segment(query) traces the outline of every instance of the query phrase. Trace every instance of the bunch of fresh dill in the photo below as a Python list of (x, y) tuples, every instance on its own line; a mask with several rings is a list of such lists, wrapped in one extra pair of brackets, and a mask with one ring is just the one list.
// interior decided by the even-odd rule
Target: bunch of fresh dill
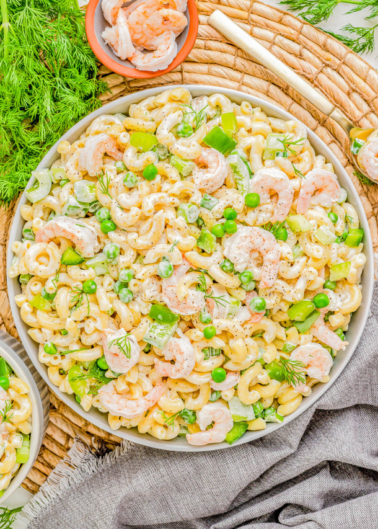
[(7, 204), (25, 187), (31, 175), (46, 152), (67, 130), (83, 117), (102, 104), (96, 97), (107, 89), (107, 84), (96, 79), (97, 67), (95, 58), (86, 40), (83, 14), (78, 7), (77, 0), (0, 0), (2, 24), (0, 30), (0, 204)]
[[(348, 13), (352, 13), (366, 9), (369, 9), (369, 14), (364, 18), (371, 19), (378, 15), (378, 0), (283, 0), (279, 3), (286, 5), (290, 11), (300, 11), (299, 15), (306, 21), (312, 24), (317, 24), (328, 19), (332, 14), (336, 6), (341, 3), (350, 4), (354, 6)], [(326, 31), (325, 32), (331, 35), (339, 40), (357, 53), (371, 53), (374, 49), (374, 31), (378, 24), (372, 27), (356, 27), (350, 24), (348, 24), (341, 29), (351, 36), (341, 35)]]

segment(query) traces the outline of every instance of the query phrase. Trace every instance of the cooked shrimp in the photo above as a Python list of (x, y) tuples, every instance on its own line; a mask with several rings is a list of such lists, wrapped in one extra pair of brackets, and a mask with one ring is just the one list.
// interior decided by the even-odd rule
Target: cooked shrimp
[(228, 372), (226, 376), (226, 378), (223, 382), (219, 383), (214, 382), (211, 378), (210, 382), (210, 386), (213, 390), (218, 391), (226, 391), (232, 388), (236, 385), (237, 385), (240, 379), (240, 373), (238, 372)]
[(112, 47), (115, 54), (123, 60), (125, 60), (130, 57), (136, 52), (132, 42), (129, 30), (127, 19), (124, 11), (120, 8), (118, 15), (116, 25), (110, 28), (108, 27), (103, 31), (102, 36), (106, 43)]
[(63, 237), (72, 241), (83, 256), (88, 258), (93, 256), (100, 251), (100, 245), (97, 239), (97, 234), (94, 228), (85, 223), (66, 216), (60, 216), (54, 218), (48, 222), (37, 231), (35, 237), (36, 242), (47, 242), (52, 239), (59, 237)]
[(153, 406), (161, 397), (164, 393), (165, 389), (164, 385), (159, 383), (143, 397), (133, 401), (128, 393), (129, 392), (117, 393), (114, 380), (99, 389), (98, 393), (102, 406), (113, 415), (123, 417), (128, 419), (132, 419), (144, 413)]
[(175, 360), (175, 364), (174, 365), (169, 362), (163, 362), (159, 359), (155, 359), (155, 369), (158, 374), (172, 379), (183, 378), (189, 376), (195, 365), (195, 351), (189, 339), (184, 335), (180, 329), (176, 331), (182, 338), (171, 338), (162, 352), (166, 360), (170, 361)]
[(321, 313), (311, 328), (311, 333), (320, 341), (324, 343), (337, 351), (345, 349), (348, 344), (348, 341), (342, 341), (340, 337), (337, 334), (327, 327), (324, 321), (324, 313)]
[(278, 200), (271, 218), (272, 223), (285, 220), (290, 210), (293, 201), (294, 191), (291, 185), (288, 176), (283, 172), (277, 169), (271, 168), (265, 168), (256, 172), (254, 177), (250, 183), (250, 192), (259, 193), (261, 204), (270, 203), (270, 190), (274, 190), (278, 195)]
[(265, 311), (259, 312), (254, 312), (250, 306), (250, 302), (251, 302), (253, 298), (257, 297), (257, 294), (255, 290), (249, 292), (248, 293), (245, 300), (245, 304), (247, 307), (251, 315), (250, 319), (248, 321), (253, 323), (257, 323), (261, 321), (265, 314)]
[[(309, 343), (305, 345), (297, 347), (291, 354), (290, 359), (304, 363), (306, 373), (310, 378), (314, 378), (318, 380), (321, 380), (328, 375), (333, 364), (332, 358), (329, 352), (319, 344), (315, 343)], [(293, 386), (298, 391), (305, 391), (307, 386), (303, 382), (302, 384)]]
[(180, 279), (184, 276), (191, 266), (189, 262), (184, 258), (181, 265), (175, 267), (174, 273), (172, 274), (170, 278), (163, 280), (162, 291), (162, 297), (165, 304), (175, 313), (183, 315), (191, 315), (201, 311), (205, 304), (204, 292), (190, 289), (188, 295), (180, 302), (177, 296), (177, 285)]
[(261, 274), (260, 288), (265, 288), (273, 286), (277, 278), (281, 252), (280, 247), (273, 234), (260, 228), (240, 226), (236, 233), (225, 241), (224, 256), (231, 260), (235, 266), (235, 271), (240, 272), (246, 270), (251, 254), (254, 250), (258, 251), (263, 257), (263, 264)]
[(207, 166), (203, 170), (196, 165), (192, 173), (193, 181), (197, 187), (209, 193), (212, 193), (222, 186), (228, 174), (228, 168), (226, 160), (223, 154), (216, 150), (211, 148), (212, 149), (203, 148), (200, 156), (195, 161), (196, 164), (201, 164)]
[(87, 138), (85, 146), (80, 152), (79, 161), (79, 171), (87, 171), (90, 176), (95, 176), (99, 174), (101, 169), (103, 155), (106, 153), (117, 161), (122, 161), (123, 157), (123, 153), (118, 150), (116, 140), (110, 136), (104, 133)]
[(359, 152), (357, 159), (360, 166), (365, 169), (371, 179), (378, 180), (378, 138), (374, 138), (373, 140), (365, 142), (366, 143)]
[[(126, 16), (128, 17), (128, 23), (132, 40), (135, 45), (139, 47), (143, 47), (150, 50), (154, 50), (157, 49), (156, 45), (151, 41), (154, 41), (157, 35), (146, 35), (145, 23), (155, 12), (164, 7), (175, 9), (175, 4), (170, 0), (166, 2), (163, 0), (149, 0), (139, 3), (137, 2), (134, 3), (125, 9)], [(136, 4), (138, 4), (136, 8), (132, 8)]]
[[(329, 209), (335, 201), (336, 202), (339, 197), (340, 191), (340, 187), (335, 174), (323, 169), (312, 169), (306, 176), (302, 183), (297, 204), (297, 212), (300, 214), (304, 214), (308, 211), (310, 204), (322, 206)], [(317, 191), (319, 192), (315, 195), (313, 194)]]
[(102, 1), (101, 5), (104, 17), (112, 26), (116, 23), (117, 19), (120, 9), (125, 2), (125, 0), (102, 0)]
[[(112, 329), (105, 329), (102, 333), (102, 340), (105, 358), (111, 370), (117, 373), (127, 373), (138, 362), (140, 354), (140, 348), (137, 341), (134, 336), (130, 335), (122, 328), (116, 331)], [(115, 343), (116, 339), (118, 343)]]
[[(231, 412), (227, 406), (220, 402), (213, 403), (207, 404), (197, 413), (197, 422), (202, 431), (194, 434), (187, 434), (186, 437), (189, 444), (196, 446), (203, 446), (212, 443), (219, 443), (224, 441), (228, 432), (233, 428), (233, 421)], [(212, 428), (208, 430), (205, 429), (212, 423), (214, 423)]]
[(155, 47), (155, 51), (144, 54), (137, 49), (134, 54), (130, 59), (133, 65), (140, 70), (149, 71), (153, 72), (166, 69), (173, 61), (177, 54), (177, 44), (175, 38), (175, 34), (171, 31), (167, 31), (151, 41), (152, 45)]
[(172, 31), (177, 36), (184, 30), (188, 23), (186, 16), (184, 14), (172, 9), (161, 9), (157, 11), (147, 19), (144, 25), (145, 36), (152, 41), (156, 37), (167, 31)]

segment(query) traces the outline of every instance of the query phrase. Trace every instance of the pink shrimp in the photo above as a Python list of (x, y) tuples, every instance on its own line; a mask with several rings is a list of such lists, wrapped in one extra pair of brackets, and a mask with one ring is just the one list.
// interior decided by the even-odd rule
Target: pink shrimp
[(157, 11), (146, 20), (144, 24), (144, 30), (145, 34), (151, 41), (158, 36), (167, 31), (172, 31), (177, 36), (184, 30), (188, 23), (186, 16), (184, 14), (172, 9), (161, 9)]
[(167, 5), (167, 1), (164, 6), (164, 0), (148, 0), (138, 3), (138, 1), (125, 8), (125, 13), (128, 18), (128, 23), (132, 40), (136, 46), (152, 50), (156, 49), (155, 45), (150, 42), (155, 39), (156, 35), (152, 37), (145, 34), (145, 29), (144, 24), (155, 12)]
[(226, 391), (232, 388), (236, 385), (237, 385), (240, 379), (240, 373), (238, 372), (228, 372), (224, 381), (219, 383), (214, 382), (211, 378), (210, 382), (210, 386), (213, 390), (218, 391)]
[(35, 239), (37, 243), (43, 242), (47, 242), (52, 239), (59, 237), (67, 238), (73, 242), (84, 258), (85, 257), (92, 257), (101, 249), (97, 239), (97, 234), (94, 228), (78, 220), (65, 216), (60, 216), (54, 218), (48, 222), (36, 232)]
[[(305, 345), (297, 347), (291, 354), (290, 359), (304, 363), (306, 373), (310, 378), (314, 378), (318, 380), (321, 380), (328, 375), (332, 367), (333, 363), (332, 357), (328, 351), (318, 343), (309, 343)], [(306, 391), (307, 387), (304, 383), (293, 385), (297, 392)]]
[(181, 337), (180, 339), (176, 338), (171, 338), (162, 352), (166, 360), (170, 361), (175, 360), (175, 364), (174, 365), (169, 362), (163, 362), (159, 359), (155, 359), (155, 371), (162, 376), (169, 377), (175, 379), (189, 376), (193, 370), (195, 365), (195, 351), (189, 339), (184, 335), (180, 329), (176, 331)]
[[(216, 283), (212, 284), (212, 298), (207, 298), (206, 302), (209, 312), (213, 319), (226, 319), (229, 309), (230, 298), (229, 294), (224, 286)], [(224, 301), (216, 303), (213, 298), (214, 297), (219, 298)]]
[(102, 0), (102, 1), (101, 5), (104, 17), (109, 23), (109, 24), (114, 25), (116, 22), (119, 11), (122, 6), (125, 2), (125, 0)]
[(199, 157), (195, 161), (196, 164), (201, 164), (207, 167), (205, 169), (195, 166), (192, 173), (193, 181), (197, 187), (209, 193), (212, 193), (222, 186), (228, 174), (228, 168), (226, 160), (223, 154), (216, 150), (211, 148), (212, 149), (203, 148)]
[(327, 326), (324, 321), (324, 313), (321, 313), (311, 328), (311, 333), (320, 341), (324, 343), (337, 351), (346, 349), (345, 348), (350, 343), (346, 341), (342, 341), (340, 337)]
[(138, 362), (140, 354), (140, 348), (134, 336), (130, 335), (122, 328), (116, 331), (112, 329), (105, 329), (102, 333), (102, 340), (105, 358), (107, 363), (112, 371), (119, 373), (127, 373)]
[(161, 398), (164, 393), (165, 389), (164, 385), (159, 383), (149, 392), (145, 396), (135, 400), (132, 400), (129, 392), (118, 393), (115, 386), (115, 381), (111, 381), (110, 383), (100, 388), (98, 393), (101, 403), (106, 410), (115, 416), (120, 416), (129, 419), (135, 418), (143, 414), (154, 405)]
[(133, 56), (135, 49), (132, 43), (126, 16), (123, 9), (120, 9), (118, 14), (116, 26), (106, 28), (102, 33), (102, 37), (107, 44), (112, 47), (115, 54), (123, 60)]
[(260, 288), (267, 288), (273, 286), (277, 278), (281, 252), (280, 247), (273, 234), (260, 228), (240, 226), (236, 233), (226, 240), (224, 247), (224, 255), (234, 263), (236, 272), (242, 272), (247, 268), (250, 257), (252, 251), (256, 250), (263, 256), (263, 263), (261, 275)]
[(277, 221), (284, 221), (289, 213), (293, 200), (294, 194), (294, 190), (290, 184), (290, 181), (288, 177), (284, 172), (274, 168), (267, 168), (257, 171), (254, 177), (250, 182), (250, 192), (258, 193), (262, 204), (270, 203), (270, 190), (274, 190), (278, 194), (278, 198), (271, 221), (273, 223)]
[(259, 312), (254, 312), (250, 306), (250, 302), (251, 302), (253, 298), (257, 297), (257, 294), (255, 290), (248, 292), (248, 293), (245, 300), (245, 304), (249, 311), (251, 315), (250, 319), (248, 321), (252, 323), (256, 323), (260, 322), (263, 318), (265, 314), (265, 311)]
[(368, 140), (359, 152), (357, 159), (360, 166), (365, 169), (368, 174), (370, 178), (376, 181), (378, 180), (378, 138), (374, 137), (372, 140)]
[(145, 71), (151, 71), (153, 72), (166, 69), (173, 61), (177, 54), (177, 44), (175, 39), (175, 35), (172, 31), (168, 31), (163, 33), (151, 41), (151, 46), (155, 51), (143, 54), (140, 50), (136, 50), (130, 61), (137, 69)]
[[(297, 212), (300, 214), (304, 214), (308, 211), (310, 204), (315, 205), (319, 205), (328, 208), (339, 198), (340, 191), (340, 187), (335, 174), (329, 171), (322, 169), (312, 169), (306, 176), (302, 182), (297, 204)], [(317, 191), (319, 192), (315, 195), (313, 194)]]
[[(202, 431), (194, 434), (187, 434), (186, 438), (189, 444), (196, 446), (203, 446), (212, 443), (219, 443), (224, 441), (228, 432), (233, 428), (233, 421), (231, 412), (227, 406), (220, 402), (213, 402), (205, 405), (197, 414), (197, 422)], [(211, 429), (207, 430), (206, 429), (211, 423), (215, 423)]]
[(204, 292), (190, 289), (188, 295), (180, 302), (177, 296), (177, 285), (180, 279), (184, 276), (191, 266), (187, 259), (184, 259), (181, 265), (175, 267), (173, 274), (168, 279), (164, 279), (162, 283), (162, 296), (164, 303), (168, 306), (170, 310), (177, 314), (186, 315), (191, 315), (200, 312), (205, 304)]
[(104, 154), (106, 153), (117, 161), (122, 161), (123, 157), (123, 153), (118, 150), (116, 140), (110, 136), (104, 133), (102, 133), (88, 138), (83, 149), (80, 151), (79, 160), (79, 171), (87, 171), (90, 176), (95, 176), (99, 174), (101, 169)]

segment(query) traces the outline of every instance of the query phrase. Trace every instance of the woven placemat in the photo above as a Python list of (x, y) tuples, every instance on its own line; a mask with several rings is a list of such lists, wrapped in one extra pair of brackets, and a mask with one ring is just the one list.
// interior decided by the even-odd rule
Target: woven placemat
[[(195, 46), (185, 62), (171, 73), (149, 80), (138, 80), (122, 77), (101, 66), (99, 76), (108, 82), (111, 92), (100, 97), (104, 104), (132, 92), (155, 86), (178, 84), (204, 84), (230, 88), (254, 95), (284, 108), (314, 131), (331, 149), (341, 162), (350, 176), (361, 198), (370, 226), (375, 251), (378, 251), (377, 213), (378, 207), (378, 185), (363, 185), (355, 175), (348, 148), (348, 137), (338, 124), (323, 114), (294, 90), (268, 70), (254, 61), (244, 52), (229, 43), (215, 30), (207, 24), (207, 17), (216, 9), (220, 9), (285, 63), (320, 90), (359, 127), (378, 127), (378, 73), (360, 57), (335, 39), (292, 15), (257, 1), (241, 0), (222, 0), (218, 3), (199, 0), (197, 4), (199, 15), (199, 31)], [(118, 437), (109, 434), (88, 423), (50, 393), (51, 407), (50, 423), (38, 459), (23, 485), (30, 492), (35, 493), (53, 469), (71, 447), (75, 436), (80, 435), (88, 445), (100, 450), (114, 447), (121, 441)], [(0, 210), (0, 327), (19, 339), (12, 316), (6, 290), (6, 267), (5, 260), (8, 231), (15, 204), (6, 210)]]

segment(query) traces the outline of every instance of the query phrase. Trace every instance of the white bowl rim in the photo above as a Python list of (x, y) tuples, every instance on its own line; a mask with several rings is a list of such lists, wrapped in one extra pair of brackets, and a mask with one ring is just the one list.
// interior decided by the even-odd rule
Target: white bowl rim
[[(361, 225), (365, 230), (364, 249), (367, 261), (362, 278), (363, 302), (352, 318), (353, 333), (348, 330), (349, 345), (345, 352), (339, 352), (330, 374), (330, 381), (326, 384), (317, 384), (310, 396), (305, 398), (295, 412), (286, 417), (282, 424), (269, 423), (264, 431), (247, 431), (232, 447), (252, 441), (269, 434), (285, 426), (305, 411), (320, 398), (335, 381), (347, 364), (357, 346), (369, 315), (374, 283), (373, 254), (372, 242), (367, 218), (358, 194), (345, 170), (335, 155), (315, 133), (305, 125), (309, 140), (317, 152), (321, 152), (333, 165), (343, 187), (347, 189), (349, 202), (356, 207)], [(50, 381), (47, 375), (47, 371), (38, 359), (37, 346), (31, 339), (27, 333), (28, 326), (21, 320), (20, 313), (14, 299), (16, 294), (15, 287), (19, 286), (18, 280), (7, 277), (7, 281), (10, 304), (15, 323), (27, 353), (37, 370), (51, 389), (61, 400), (82, 417), (96, 426), (114, 435), (149, 447), (171, 451), (192, 452), (217, 450), (231, 447), (226, 442), (199, 447), (190, 446), (183, 437), (168, 441), (162, 441), (145, 434), (141, 434), (133, 429), (112, 430), (105, 416), (97, 411), (85, 412), (72, 396), (61, 392)], [(57, 145), (63, 140), (72, 141), (78, 137), (81, 129), (86, 129), (95, 118), (106, 113), (113, 114), (121, 111), (119, 107), (128, 108), (132, 104), (170, 89), (182, 87), (188, 89), (193, 96), (221, 93), (235, 101), (249, 101), (254, 107), (259, 106), (270, 116), (299, 120), (293, 115), (277, 106), (260, 98), (236, 90), (207, 85), (190, 85), (181, 84), (158, 87), (132, 93), (101, 107), (84, 118), (66, 132), (58, 142), (51, 148), (36, 169), (48, 168), (58, 156), (56, 152)], [(11, 228), (7, 253), (7, 270), (11, 266), (12, 256), (11, 245), (24, 222), (20, 214), (20, 208), (27, 201), (24, 193), (16, 210)], [(33, 185), (33, 177), (28, 184), (27, 189)]]

